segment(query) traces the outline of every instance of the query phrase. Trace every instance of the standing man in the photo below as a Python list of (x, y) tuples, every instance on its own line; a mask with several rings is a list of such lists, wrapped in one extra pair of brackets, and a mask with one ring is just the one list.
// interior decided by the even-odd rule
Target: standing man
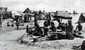
[(17, 29), (18, 31), (19, 27), (19, 16), (16, 15), (15, 18)]
[(26, 27), (26, 33), (30, 33), (27, 31), (29, 31), (28, 24)]
[(68, 23), (66, 27), (66, 38), (69, 39), (73, 39), (73, 33), (72, 35), (73, 31), (73, 26), (71, 21), (72, 20), (68, 21)]
[(17, 30), (19, 30), (19, 22), (16, 22)]

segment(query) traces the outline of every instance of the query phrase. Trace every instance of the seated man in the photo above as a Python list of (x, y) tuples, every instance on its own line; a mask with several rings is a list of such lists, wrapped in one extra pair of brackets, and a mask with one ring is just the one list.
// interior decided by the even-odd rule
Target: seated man
[[(78, 24), (75, 31), (74, 30), (74, 35), (75, 37), (84, 38), (83, 36), (80, 36), (82, 30), (82, 26), (79, 21)], [(77, 34), (76, 35), (76, 33), (77, 33)]]
[(10, 25), (8, 21), (7, 24), (8, 28)]
[(78, 24), (76, 28), (76, 31), (80, 34), (81, 34), (80, 31), (82, 30), (82, 26), (79, 21)]
[(85, 50), (85, 40), (83, 40), (82, 44), (78, 46), (73, 46), (73, 48), (71, 49), (78, 50)]
[(61, 30), (64, 31), (65, 29), (62, 23), (59, 23), (59, 26), (56, 28)]
[(51, 22), (51, 26), (50, 29), (54, 32), (56, 32), (56, 28), (53, 22)]
[(34, 29), (33, 35), (38, 36), (42, 36), (43, 33), (41, 29), (37, 23), (35, 26), (35, 31)]
[(26, 29), (26, 31), (27, 35), (31, 35), (33, 33), (33, 29), (32, 31), (33, 28), (30, 28), (27, 24)]
[(81, 48), (81, 50), (85, 50), (85, 39), (82, 43)]
[(44, 35), (47, 35), (48, 30), (49, 32), (50, 20), (48, 20), (44, 22)]

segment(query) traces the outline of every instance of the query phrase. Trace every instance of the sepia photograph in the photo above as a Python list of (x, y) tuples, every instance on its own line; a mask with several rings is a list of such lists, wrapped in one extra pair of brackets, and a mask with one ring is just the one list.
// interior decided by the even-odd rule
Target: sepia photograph
[(85, 50), (85, 0), (0, 0), (0, 50)]

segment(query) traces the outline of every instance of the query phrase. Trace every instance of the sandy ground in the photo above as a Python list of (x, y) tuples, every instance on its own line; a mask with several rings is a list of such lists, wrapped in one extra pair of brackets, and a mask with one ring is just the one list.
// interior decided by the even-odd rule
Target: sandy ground
[[(7, 21), (4, 21), (2, 30), (3, 30), (2, 32), (0, 32), (0, 50), (62, 50), (62, 48), (60, 48), (60, 44), (58, 44), (59, 42), (57, 42), (57, 43), (55, 41), (49, 41), (49, 42), (45, 41), (44, 42), (38, 42), (36, 43), (36, 47), (35, 46), (27, 46), (28, 45), (20, 44), (16, 40), (17, 39), (20, 37), (25, 33), (25, 30), (14, 30), (15, 29), (15, 27), (13, 28), (12, 27), (6, 27), (6, 24), (5, 24)], [(54, 47), (55, 45), (53, 43), (56, 43), (56, 47), (59, 47), (54, 49)], [(65, 50), (67, 49), (67, 50), (71, 50), (67, 46), (66, 49), (65, 49), (65, 47), (64, 48)], [(51, 45), (53, 45), (52, 47)], [(47, 47), (50, 46), (50, 47)], [(10, 30), (10, 31), (9, 31)], [(4, 32), (3, 31), (4, 31)]]
[(73, 45), (74, 46), (77, 46), (82, 44), (82, 41), (85, 39), (76, 38), (73, 40), (64, 40), (66, 39), (61, 40), (49, 41), (37, 42), (35, 46), (26, 46), (28, 45), (18, 43), (16, 40), (17, 39), (25, 33), (25, 30), (17, 30), (19, 31), (15, 30), (15, 31), (6, 32), (1, 34), (0, 37), (0, 50), (73, 50), (71, 49)]

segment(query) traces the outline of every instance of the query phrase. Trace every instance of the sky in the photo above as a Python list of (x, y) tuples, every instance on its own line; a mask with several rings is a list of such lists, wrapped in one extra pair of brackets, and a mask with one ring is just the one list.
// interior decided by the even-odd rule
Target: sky
[(73, 11), (74, 10), (80, 12), (85, 12), (85, 2), (84, 4), (85, 0), (0, 0), (1, 3), (0, 4), (1, 7), (8, 7), (9, 10), (22, 11), (27, 8), (29, 8), (33, 10), (43, 10), (50, 11), (63, 10)]

